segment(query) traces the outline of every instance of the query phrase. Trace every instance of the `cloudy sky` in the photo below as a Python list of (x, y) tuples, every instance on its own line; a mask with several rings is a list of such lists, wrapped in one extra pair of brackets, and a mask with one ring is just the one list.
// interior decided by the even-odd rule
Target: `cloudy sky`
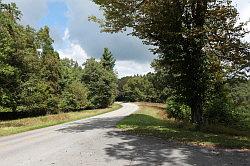
[[(149, 47), (142, 44), (140, 40), (134, 37), (128, 36), (125, 34), (112, 34), (100, 33), (100, 30), (97, 24), (88, 21), (88, 16), (93, 15), (101, 16), (101, 12), (97, 6), (89, 0), (14, 0), (3, 0), (3, 2), (15, 2), (23, 14), (22, 20), (22, 24), (26, 25), (28, 24), (38, 29), (39, 28), (48, 25), (51, 30), (51, 35), (55, 41), (54, 46), (59, 53), (61, 58), (67, 57), (76, 60), (80, 63), (82, 63), (87, 59), (91, 57), (100, 58), (104, 47), (108, 47), (112, 52), (117, 60), (116, 67), (120, 77), (128, 75), (140, 74), (144, 74), (152, 70), (150, 67), (150, 62), (156, 57), (148, 51)], [(240, 16), (242, 21), (247, 21), (250, 17), (250, 0), (234, 0), (234, 3), (240, 11)], [(250, 36), (246, 39), (250, 41)]]

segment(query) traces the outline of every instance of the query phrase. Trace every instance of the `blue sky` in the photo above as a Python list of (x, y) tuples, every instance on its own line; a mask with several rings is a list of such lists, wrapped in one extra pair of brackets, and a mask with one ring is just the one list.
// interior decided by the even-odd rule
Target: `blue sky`
[[(128, 75), (140, 74), (144, 74), (150, 71), (150, 63), (156, 57), (148, 50), (149, 46), (144, 46), (139, 39), (119, 33), (120, 34), (112, 34), (100, 33), (100, 30), (97, 24), (88, 21), (88, 16), (93, 15), (101, 16), (101, 13), (96, 5), (89, 0), (15, 0), (2, 0), (5, 2), (15, 2), (22, 12), (23, 13), (22, 24), (26, 25), (28, 24), (34, 27), (39, 28), (48, 25), (51, 30), (51, 35), (55, 42), (54, 44), (55, 48), (59, 53), (62, 58), (66, 57), (76, 59), (79, 63), (83, 63), (86, 59), (91, 57), (100, 58), (104, 47), (109, 47), (117, 60), (116, 70), (117, 70), (120, 77)], [(250, 0), (233, 0), (239, 10), (242, 21), (247, 21), (250, 17)], [(250, 36), (246, 39), (250, 42)]]

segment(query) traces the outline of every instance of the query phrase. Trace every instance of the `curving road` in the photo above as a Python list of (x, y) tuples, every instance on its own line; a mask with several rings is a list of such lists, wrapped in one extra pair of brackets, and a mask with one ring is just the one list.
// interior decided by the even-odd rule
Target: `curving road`
[(127, 165), (140, 166), (181, 165), (216, 165), (220, 166), (227, 165), (249, 165), (250, 161), (250, 157), (249, 153), (238, 152), (234, 151), (215, 150), (211, 150), (190, 146), (177, 144), (164, 141), (159, 139), (147, 137), (140, 137), (126, 134), (115, 128), (116, 123), (126, 116), (136, 111), (138, 108), (135, 104), (125, 103), (122, 108), (116, 111), (90, 118), (69, 123), (32, 131), (6, 137), (0, 137), (0, 166), (89, 166), (102, 166), (106, 165), (111, 166), (129, 166)]

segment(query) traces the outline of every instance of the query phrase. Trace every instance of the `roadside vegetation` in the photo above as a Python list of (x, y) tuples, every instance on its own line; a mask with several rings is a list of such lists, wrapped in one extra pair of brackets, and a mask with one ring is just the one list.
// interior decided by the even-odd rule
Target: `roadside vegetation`
[(144, 0), (140, 1), (134, 0), (129, 1), (107, 0), (103, 1), (97, 0), (93, 0), (104, 12), (104, 18), (90, 17), (91, 20), (99, 24), (103, 32), (111, 33), (126, 32), (125, 29), (131, 29), (128, 34), (137, 37), (150, 46), (152, 52), (158, 56), (151, 65), (155, 71), (142, 76), (139, 75), (120, 79), (118, 85), (118, 96), (116, 100), (138, 102), (144, 101), (165, 103), (165, 108), (159, 116), (154, 109), (141, 109), (142, 113), (135, 114), (124, 120), (124, 124), (118, 126), (126, 128), (126, 122), (132, 123), (129, 127), (134, 127), (134, 131), (139, 132), (148, 131), (153, 133), (153, 135), (163, 135), (164, 138), (170, 138), (177, 141), (197, 142), (199, 144), (230, 147), (249, 148), (249, 136), (247, 131), (249, 130), (250, 92), (249, 67), (250, 43), (243, 38), (250, 33), (246, 26), (250, 22), (240, 22), (239, 17), (239, 13), (231, 0), (215, 0), (211, 1), (203, 0), (186, 1), (168, 0), (156, 0), (152, 1)]
[[(213, 125), (205, 126), (199, 131), (195, 130), (195, 126), (190, 123), (182, 121), (179, 121), (169, 117), (168, 113), (166, 112), (166, 108), (165, 104), (139, 103), (139, 111), (127, 117), (116, 125), (127, 132), (135, 134), (151, 136), (159, 137), (165, 139), (169, 141), (173, 141), (183, 143), (208, 147), (231, 148), (250, 149), (250, 127), (248, 121), (248, 126), (244, 126), (242, 129), (240, 126), (228, 127), (221, 125)], [(248, 117), (250, 117), (250, 113), (248, 113)]]
[(79, 64), (75, 61), (71, 59), (60, 59), (58, 52), (53, 47), (53, 40), (50, 35), (50, 29), (46, 26), (37, 30), (31, 27), (20, 24), (20, 20), (22, 15), (15, 3), (5, 4), (0, 0), (0, 136), (8, 135), (58, 124), (101, 114), (120, 108), (120, 105), (114, 104), (117, 92), (117, 75), (114, 70), (115, 60), (108, 48), (105, 48), (100, 60), (100, 62), (93, 58), (88, 59), (84, 64)]
[[(249, 67), (250, 43), (243, 38), (250, 33), (246, 26), (250, 22), (240, 22), (239, 17), (239, 13), (231, 0), (211, 0), (213, 1), (201, 0), (186, 1), (178, 0), (140, 0), (123, 1), (113, 0), (93, 0), (104, 11), (104, 18), (90, 17), (91, 20), (99, 24), (103, 32), (113, 33), (124, 32), (137, 37), (150, 46), (152, 52), (158, 56), (151, 64), (155, 71), (144, 76), (128, 77), (120, 80), (119, 93), (118, 99), (128, 101), (139, 101), (162, 102), (166, 103), (168, 115), (173, 118), (180, 121), (187, 121), (195, 125), (197, 130), (199, 130), (208, 125), (217, 125), (232, 126), (241, 121), (245, 113), (249, 112), (249, 86), (247, 89), (247, 84), (249, 84)], [(128, 33), (125, 29), (131, 29)]]
[(53, 47), (53, 40), (50, 35), (49, 27), (44, 27), (38, 30), (28, 26), (24, 26), (20, 24), (21, 14), (17, 7), (14, 3), (6, 4), (0, 1), (0, 115), (0, 119), (5, 120), (5, 112), (12, 112), (13, 116), (18, 116), (20, 112), (25, 112), (26, 116), (53, 114), (72, 111), (82, 110), (87, 108), (90, 109), (104, 108), (108, 107), (114, 103), (117, 91), (117, 75), (114, 70), (115, 60), (108, 48), (105, 48), (100, 61), (98, 61), (93, 58), (89, 59), (82, 65), (70, 59), (60, 59), (58, 52)]
[(8, 121), (0, 121), (0, 136), (5, 136), (13, 134), (15, 134), (31, 130), (37, 129), (64, 123), (68, 122), (82, 119), (87, 118), (101, 114), (113, 111), (118, 109), (121, 108), (121, 105), (116, 103), (111, 106), (107, 108), (103, 109), (88, 110), (84, 110), (76, 112), (61, 113), (59, 114), (42, 116), (38, 117), (21, 119)]
[[(129, 34), (137, 37), (150, 46), (152, 52), (158, 56), (151, 64), (154, 72), (143, 75), (125, 77), (118, 80), (116, 71), (114, 69), (116, 60), (108, 48), (105, 48), (100, 60), (90, 58), (82, 65), (70, 59), (60, 59), (59, 55), (53, 47), (53, 40), (50, 35), (50, 31), (47, 26), (37, 30), (29, 26), (20, 25), (21, 13), (14, 3), (6, 4), (0, 1), (0, 119), (9, 120), (3, 116), (11, 113), (15, 116), (22, 111), (29, 117), (40, 115), (57, 116), (48, 114), (59, 114), (58, 117), (66, 115), (61, 113), (89, 109), (107, 108), (113, 104), (115, 100), (135, 102), (152, 102), (165, 103), (164, 107), (141, 106), (140, 112), (127, 118), (120, 124), (120, 128), (134, 127), (134, 131), (143, 131), (181, 142), (192, 142), (214, 146), (249, 148), (250, 101), (249, 59), (250, 51), (250, 43), (243, 38), (250, 33), (246, 28), (247, 22), (240, 22), (238, 12), (231, 0), (214, 0), (210, 1), (204, 0), (183, 1), (171, 0), (132, 0), (128, 1), (112, 0), (92, 0), (104, 11), (104, 17), (100, 19), (90, 15), (89, 19), (100, 24), (102, 31), (112, 33), (125, 32), (129, 29)], [(8, 121), (1, 123), (3, 127), (8, 125)], [(126, 121), (128, 126), (121, 124)]]

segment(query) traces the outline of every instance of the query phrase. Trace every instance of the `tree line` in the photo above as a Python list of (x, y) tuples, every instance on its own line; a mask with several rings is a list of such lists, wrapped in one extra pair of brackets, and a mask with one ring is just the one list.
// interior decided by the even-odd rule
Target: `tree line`
[(30, 114), (38, 112), (53, 113), (57, 113), (61, 111), (66, 111), (77, 110), (87, 108), (104, 108), (110, 106), (114, 102), (117, 91), (117, 75), (114, 70), (115, 60), (110, 51), (106, 47), (100, 62), (92, 58), (87, 60), (82, 67), (75, 61), (68, 59), (60, 59), (59, 55), (53, 47), (53, 40), (50, 36), (48, 26), (37, 30), (29, 26), (24, 26), (19, 23), (21, 13), (14, 3), (9, 4), (5, 4), (0, 1), (0, 112), (7, 112), (11, 111), (15, 112), (24, 111), (30, 112)]
[[(163, 82), (158, 73), (149, 73), (145, 75), (126, 76), (118, 80), (118, 94), (116, 100), (120, 101), (131, 102), (142, 102), (167, 103), (167, 110), (168, 114), (171, 118), (175, 118), (179, 120), (190, 121), (191, 113), (190, 107), (174, 102), (172, 98), (174, 93), (169, 87), (165, 86), (167, 83)], [(224, 84), (223, 94), (218, 93), (214, 92), (213, 100), (208, 102), (209, 106), (204, 114), (204, 118), (209, 124), (218, 123), (229, 125), (235, 124), (248, 118), (249, 118), (250, 102), (250, 80), (239, 81), (233, 82), (228, 82)]]
[[(166, 90), (172, 94), (168, 97), (167, 108), (169, 114), (178, 119), (187, 119), (197, 126), (197, 130), (204, 124), (215, 122), (234, 121), (237, 113), (235, 99), (231, 99), (228, 89), (239, 86), (240, 82), (248, 81), (249, 77), (250, 44), (242, 39), (249, 33), (245, 26), (250, 22), (239, 22), (239, 12), (233, 5), (231, 0), (132, 0), (128, 1), (112, 0), (93, 0), (104, 12), (104, 20), (91, 15), (90, 19), (98, 23), (103, 31), (109, 33), (124, 32), (129, 28), (132, 32), (128, 34), (141, 38), (144, 43), (152, 46), (152, 53), (159, 55), (152, 64), (156, 72), (165, 83)], [(135, 83), (141, 85), (143, 80), (147, 86), (152, 87), (145, 77), (131, 78), (123, 88), (125, 94), (131, 93), (131, 89), (137, 89), (138, 91), (132, 99), (136, 101), (139, 95), (142, 99), (151, 100), (144, 95), (151, 92), (148, 91), (140, 95), (140, 90), (144, 91), (144, 87), (134, 87)]]

